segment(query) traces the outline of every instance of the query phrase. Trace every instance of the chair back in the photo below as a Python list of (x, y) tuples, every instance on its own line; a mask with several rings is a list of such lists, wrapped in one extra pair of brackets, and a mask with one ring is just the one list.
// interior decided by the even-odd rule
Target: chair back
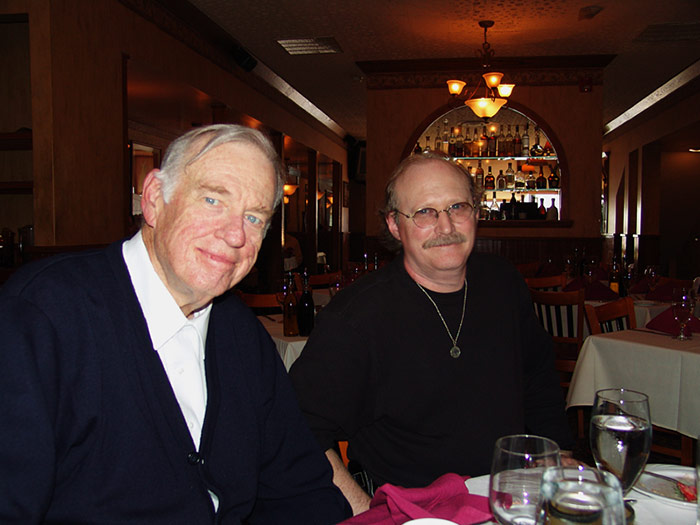
[(636, 328), (636, 317), (634, 309), (634, 301), (629, 297), (625, 297), (614, 301), (597, 306), (593, 306), (589, 304), (585, 304), (585, 314), (589, 330), (592, 335)]
[(342, 272), (338, 271), (335, 272), (319, 274), (309, 275), (309, 284), (314, 288), (326, 288), (337, 283), (341, 282), (342, 278)]
[(239, 295), (246, 305), (253, 309), (258, 308), (275, 308), (281, 310), (282, 308), (277, 299), (276, 294), (263, 294), (241, 293)]
[(576, 359), (583, 340), (583, 324), (585, 293), (584, 289), (569, 292), (557, 291), (544, 291), (532, 289), (530, 291), (536, 314), (542, 325), (551, 336), (555, 344), (555, 351), (560, 354), (556, 357), (567, 357)]
[(567, 275), (563, 272), (562, 274), (543, 277), (526, 277), (525, 279), (526, 285), (531, 289), (546, 291), (562, 291), (567, 282)]

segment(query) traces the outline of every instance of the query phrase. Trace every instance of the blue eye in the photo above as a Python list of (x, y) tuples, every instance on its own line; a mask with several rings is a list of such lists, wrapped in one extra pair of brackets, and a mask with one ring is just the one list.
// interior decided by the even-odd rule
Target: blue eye
[(431, 208), (426, 208), (416, 211), (414, 215), (429, 215), (435, 212), (436, 211)]
[(246, 215), (245, 218), (248, 221), (254, 226), (257, 227), (261, 227), (265, 224), (263, 220), (260, 218), (253, 215)]
[(209, 197), (205, 197), (204, 199), (207, 204), (211, 205), (215, 205), (219, 203), (218, 199), (216, 199)]

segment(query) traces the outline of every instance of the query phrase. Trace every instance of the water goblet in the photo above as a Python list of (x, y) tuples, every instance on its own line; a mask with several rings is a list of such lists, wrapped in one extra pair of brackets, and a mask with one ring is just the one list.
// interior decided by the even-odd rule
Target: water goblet
[(644, 273), (650, 290), (652, 293), (655, 289), (660, 279), (659, 271), (657, 267), (653, 265), (646, 266)]
[(683, 340), (689, 340), (693, 337), (690, 332), (686, 333), (686, 327), (692, 316), (694, 308), (694, 300), (691, 288), (674, 288), (672, 294), (672, 312), (675, 320), (679, 323), (680, 331), (678, 336), (674, 336), (674, 339)]
[(628, 493), (644, 469), (647, 462), (651, 446), (652, 430), (648, 398), (646, 394), (621, 388), (599, 390), (596, 394), (591, 414), (590, 431), (590, 447), (598, 469), (613, 473), (619, 480), (624, 494)]
[(535, 525), (541, 479), (546, 467), (560, 466), (560, 453), (558, 445), (553, 441), (543, 437), (528, 435), (512, 435), (499, 438), (495, 444), (489, 488), (489, 501), (492, 513), (499, 523), (505, 525)]
[(613, 474), (584, 466), (578, 467), (548, 467), (543, 474), (537, 513), (537, 525), (547, 525), (577, 523), (587, 523), (603, 525), (625, 525), (625, 510), (620, 482)]

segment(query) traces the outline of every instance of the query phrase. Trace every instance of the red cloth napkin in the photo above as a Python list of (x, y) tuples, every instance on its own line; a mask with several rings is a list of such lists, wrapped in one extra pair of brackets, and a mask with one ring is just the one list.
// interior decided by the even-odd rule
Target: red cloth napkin
[(567, 284), (563, 289), (563, 291), (575, 291), (585, 287), (585, 300), (614, 300), (619, 298), (619, 295), (603, 284), (599, 280), (594, 281), (589, 284), (586, 279), (582, 277), (578, 277)]
[(650, 289), (646, 295), (646, 300), (665, 301), (672, 301), (672, 293), (675, 286), (673, 282), (669, 282), (662, 284), (658, 284), (653, 291)]
[[(680, 326), (673, 316), (672, 307), (662, 312), (646, 324), (646, 328), (667, 333), (676, 336), (680, 333)], [(693, 332), (700, 333), (700, 320), (692, 315), (690, 320), (686, 326), (686, 334), (688, 330)]]
[(425, 488), (405, 488), (387, 484), (380, 487), (371, 502), (369, 510), (342, 522), (343, 525), (389, 525), (402, 524), (409, 520), (421, 518), (438, 518), (450, 520), (460, 525), (470, 525), (492, 519), (487, 497), (470, 494), (464, 482), (470, 477), (449, 473), (444, 475)]

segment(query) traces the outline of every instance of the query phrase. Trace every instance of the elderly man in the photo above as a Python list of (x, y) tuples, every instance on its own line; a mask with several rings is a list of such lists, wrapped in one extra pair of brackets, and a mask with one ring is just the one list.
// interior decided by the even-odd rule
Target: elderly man
[(538, 324), (525, 283), (513, 266), (501, 258), (473, 253), (477, 223), (474, 211), (480, 197), (469, 176), (459, 165), (431, 155), (413, 155), (399, 165), (387, 184), (385, 218), (389, 233), (402, 246), (402, 252), (391, 263), (342, 291), (318, 316), (316, 327), (290, 374), (303, 410), (334, 468), (334, 479), (358, 513), (368, 507), (369, 496), (355, 483), (332, 448), (337, 440), (349, 440), (349, 456), (363, 466), (370, 489), (386, 482), (408, 487), (425, 486), (447, 471), (474, 476), (489, 472), (494, 442), (499, 436), (527, 431), (552, 438), (566, 448), (571, 444), (561, 391), (554, 371), (551, 339)]
[(349, 514), (349, 506), (332, 482), (331, 469), (307, 427), (272, 341), (253, 315), (234, 294), (224, 294), (252, 268), (272, 214), (281, 199), (282, 183), (276, 154), (268, 140), (256, 130), (234, 125), (217, 125), (196, 129), (174, 141), (164, 158), (162, 168), (149, 173), (144, 184), (142, 204), (145, 226), (132, 238), (101, 251), (57, 257), (19, 270), (0, 293), (0, 333), (4, 371), (0, 376), (0, 412), (4, 417), (0, 433), (0, 521), (4, 523), (158, 523), (169, 524), (236, 523), (336, 523)]

